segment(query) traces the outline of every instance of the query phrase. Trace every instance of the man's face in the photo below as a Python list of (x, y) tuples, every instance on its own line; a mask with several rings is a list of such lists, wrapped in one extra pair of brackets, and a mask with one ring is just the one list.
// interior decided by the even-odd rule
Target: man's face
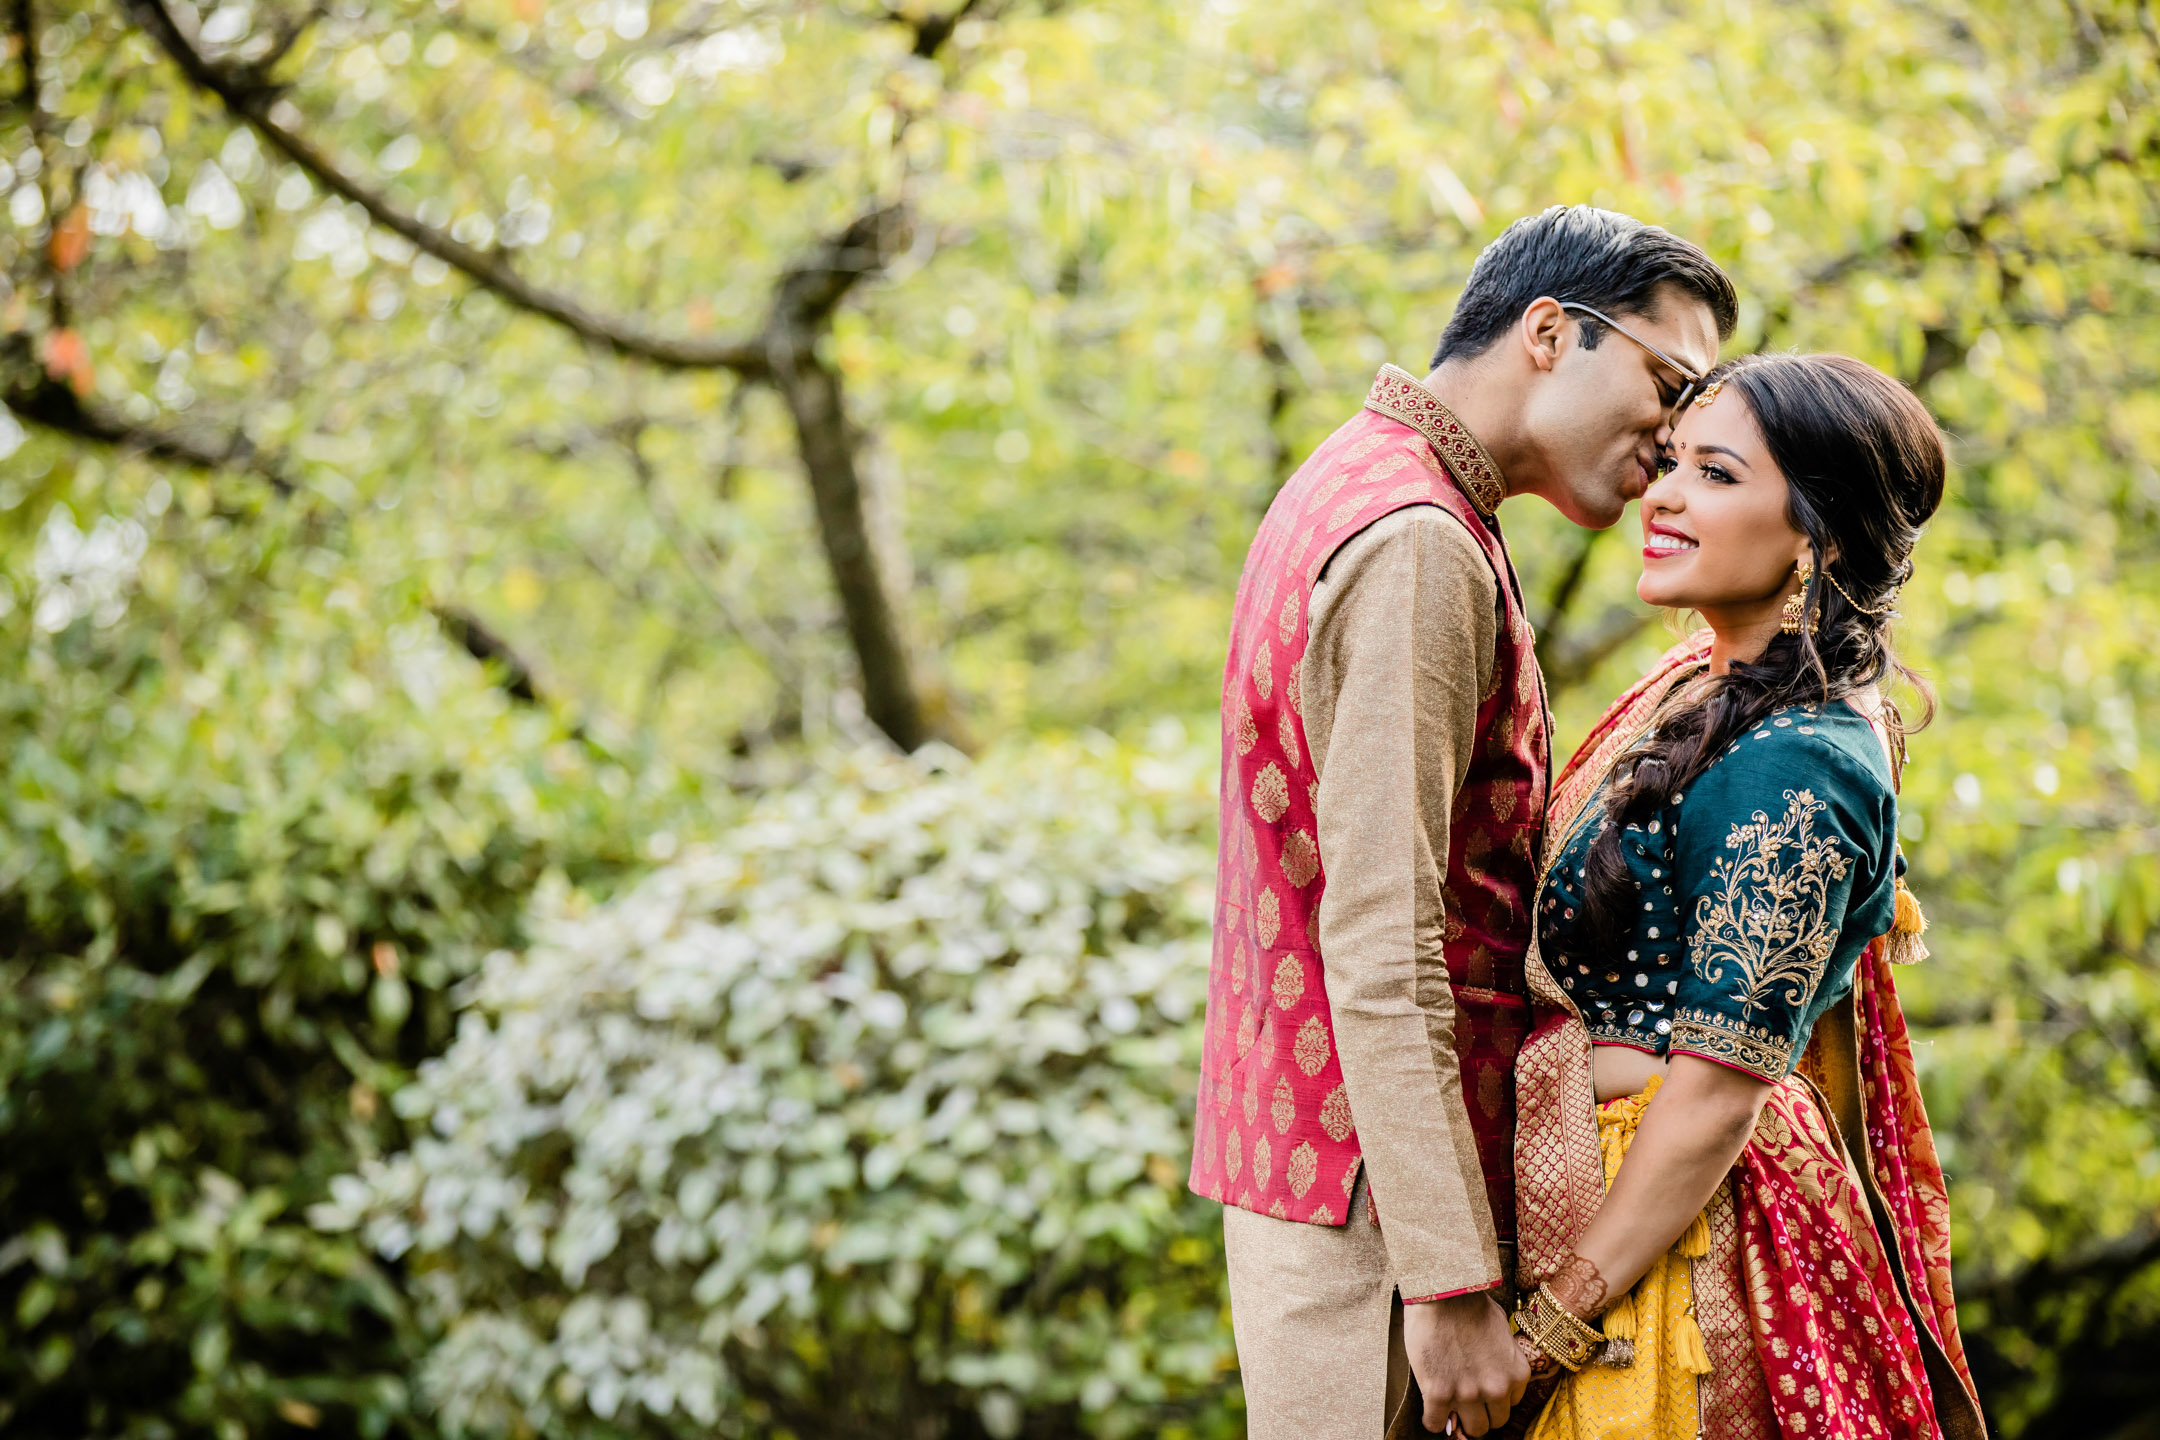
[[(1641, 496), (1655, 480), (1659, 451), (1670, 436), (1670, 410), (1688, 380), (1636, 342), (1602, 324), (1596, 349), (1583, 347), (1579, 314), (1571, 311), (1557, 333), (1554, 361), (1538, 378), (1525, 413), (1526, 437), (1542, 455), (1547, 482), (1540, 491), (1574, 523), (1599, 530), (1617, 522), (1629, 501)], [(1669, 288), (1660, 292), (1648, 314), (1614, 314), (1636, 337), (1702, 374), (1714, 366), (1719, 341), (1710, 307)]]

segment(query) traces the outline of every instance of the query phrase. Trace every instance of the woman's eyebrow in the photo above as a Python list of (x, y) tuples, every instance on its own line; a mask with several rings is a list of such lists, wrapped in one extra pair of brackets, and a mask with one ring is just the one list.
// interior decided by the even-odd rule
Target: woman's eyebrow
[(1748, 463), (1740, 453), (1723, 446), (1704, 443), (1695, 447), (1700, 453), (1713, 453), (1727, 456), (1746, 467)]

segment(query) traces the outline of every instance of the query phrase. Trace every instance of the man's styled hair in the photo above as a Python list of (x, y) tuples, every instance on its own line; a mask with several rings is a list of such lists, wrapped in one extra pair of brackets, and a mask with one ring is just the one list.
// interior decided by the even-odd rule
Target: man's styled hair
[[(1730, 337), (1737, 319), (1737, 296), (1731, 280), (1700, 248), (1666, 231), (1617, 212), (1581, 205), (1551, 208), (1513, 223), (1479, 255), (1432, 360), (1434, 368), (1449, 359), (1479, 355), (1518, 321), (1531, 303), (1542, 296), (1582, 304), (1615, 316), (1648, 315), (1661, 288), (1670, 286), (1711, 308), (1720, 341)], [(1583, 347), (1594, 350), (1605, 327), (1578, 315)]]

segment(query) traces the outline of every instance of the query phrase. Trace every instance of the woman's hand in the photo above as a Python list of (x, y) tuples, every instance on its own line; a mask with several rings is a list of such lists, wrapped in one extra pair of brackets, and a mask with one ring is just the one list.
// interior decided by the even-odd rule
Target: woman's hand
[(1757, 1076), (1690, 1055), (1672, 1056), (1663, 1085), (1645, 1109), (1630, 1148), (1599, 1212), (1574, 1245), (1574, 1253), (1588, 1262), (1603, 1282), (1603, 1293), (1594, 1298), (1596, 1310), (1578, 1315), (1592, 1320), (1608, 1299), (1623, 1295), (1680, 1236), (1706, 1205), (1745, 1147), (1771, 1086)]

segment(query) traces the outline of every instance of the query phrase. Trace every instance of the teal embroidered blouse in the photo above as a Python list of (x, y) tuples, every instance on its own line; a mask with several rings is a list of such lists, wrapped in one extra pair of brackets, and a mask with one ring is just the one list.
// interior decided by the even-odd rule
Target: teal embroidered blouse
[(1634, 1047), (1655, 1054), (1694, 1054), (1776, 1082), (1793, 1069), (1820, 1015), (1847, 992), (1860, 951), (1892, 926), (1898, 866), (1896, 797), (1886, 755), (1867, 721), (1845, 702), (1776, 711), (1739, 739), (1656, 815), (1625, 830), (1621, 849), (1639, 894), (1639, 913), (1629, 938), (1613, 953), (1593, 954), (1579, 923), (1585, 856), (1605, 819), (1603, 790), (1588, 803), (1548, 872), (1539, 903), (1540, 946), (1548, 968), (1581, 1009), (1593, 1043)]

